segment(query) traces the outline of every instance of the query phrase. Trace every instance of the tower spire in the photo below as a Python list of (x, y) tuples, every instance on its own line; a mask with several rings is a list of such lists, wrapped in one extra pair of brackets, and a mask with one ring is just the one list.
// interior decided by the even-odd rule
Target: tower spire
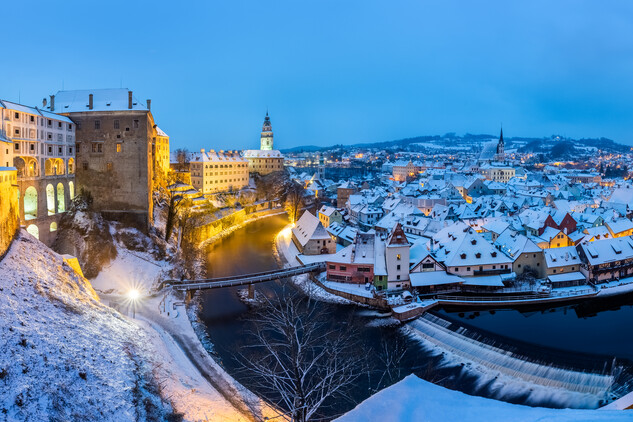
[(261, 135), (261, 139), (260, 150), (273, 150), (273, 134), (269, 114), (267, 109), (265, 118), (262, 129)]

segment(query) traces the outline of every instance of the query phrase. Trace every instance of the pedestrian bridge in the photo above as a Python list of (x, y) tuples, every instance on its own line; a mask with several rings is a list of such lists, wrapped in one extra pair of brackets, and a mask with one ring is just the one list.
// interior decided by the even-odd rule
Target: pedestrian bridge
[(312, 272), (318, 272), (325, 271), (326, 267), (325, 261), (301, 266), (283, 269), (226, 277), (195, 280), (166, 280), (162, 286), (175, 290), (184, 291), (191, 291), (231, 287), (249, 285)]

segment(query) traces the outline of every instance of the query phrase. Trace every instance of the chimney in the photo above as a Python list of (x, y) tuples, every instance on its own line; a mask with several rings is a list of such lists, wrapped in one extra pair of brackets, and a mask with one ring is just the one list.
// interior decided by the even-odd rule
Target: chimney
[(201, 153), (205, 154), (203, 153), (205, 153), (205, 149), (201, 149), (201, 151), (200, 149)]
[(132, 109), (133, 101), (132, 95), (132, 91), (128, 91), (128, 109)]
[(93, 108), (93, 94), (89, 94), (89, 102), (88, 106), (91, 111)]
[(150, 112), (151, 110), (151, 99), (147, 99), (147, 108)]
[(50, 110), (53, 111), (54, 111), (54, 110), (55, 102), (54, 104), (55, 97), (56, 96), (52, 95), (50, 97)]

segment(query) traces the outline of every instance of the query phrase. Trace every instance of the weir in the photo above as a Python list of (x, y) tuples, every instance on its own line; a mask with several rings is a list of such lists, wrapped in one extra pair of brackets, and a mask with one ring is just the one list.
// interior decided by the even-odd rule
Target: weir
[(409, 324), (413, 334), (465, 360), (473, 362), (503, 375), (546, 387), (560, 388), (573, 392), (596, 395), (605, 398), (614, 386), (615, 378), (613, 373), (615, 369), (611, 368), (610, 373), (598, 373), (554, 366), (550, 363), (542, 363), (497, 346), (479, 340), (470, 336), (466, 328), (451, 329), (452, 323), (436, 316), (427, 314)]

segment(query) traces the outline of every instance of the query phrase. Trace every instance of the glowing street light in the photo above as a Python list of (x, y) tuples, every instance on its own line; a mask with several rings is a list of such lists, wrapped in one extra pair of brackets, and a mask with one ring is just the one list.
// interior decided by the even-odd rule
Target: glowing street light
[(135, 313), (136, 305), (140, 298), (140, 292), (136, 289), (132, 289), (127, 293), (128, 299), (129, 299), (133, 309), (133, 317), (135, 320)]

